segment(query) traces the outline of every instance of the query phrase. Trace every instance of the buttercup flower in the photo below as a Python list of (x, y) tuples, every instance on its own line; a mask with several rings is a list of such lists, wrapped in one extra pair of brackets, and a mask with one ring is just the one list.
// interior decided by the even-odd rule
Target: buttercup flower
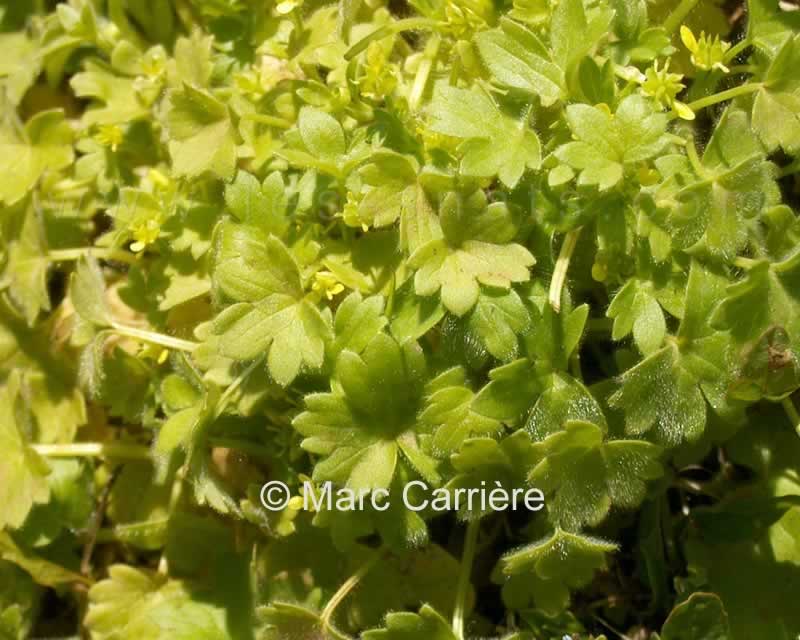
[(363, 70), (364, 74), (360, 81), (362, 94), (378, 99), (392, 93), (397, 83), (397, 68), (388, 62), (386, 53), (378, 42), (371, 42), (366, 52)]
[(332, 300), (335, 296), (344, 291), (345, 287), (338, 280), (334, 274), (328, 271), (320, 271), (315, 274), (312, 286), (312, 291), (320, 295), (324, 295), (328, 300)]
[(657, 60), (653, 65), (645, 71), (645, 79), (642, 85), (642, 92), (647, 96), (653, 98), (656, 103), (662, 107), (671, 109), (680, 117), (686, 120), (694, 120), (695, 114), (688, 105), (677, 100), (676, 96), (686, 87), (681, 81), (684, 75), (669, 72), (669, 59), (660, 69)]
[(103, 146), (108, 147), (115, 153), (122, 142), (124, 138), (124, 133), (121, 127), (117, 125), (100, 125), (97, 131), (93, 137), (95, 141)]
[(732, 45), (720, 39), (719, 35), (712, 38), (701, 31), (699, 41), (690, 29), (684, 25), (679, 29), (682, 41), (691, 54), (691, 60), (694, 66), (702, 70), (709, 71), (713, 69), (718, 69), (725, 73), (729, 73), (729, 69), (724, 63), (725, 55)]
[(131, 226), (134, 241), (131, 245), (131, 250), (138, 253), (142, 251), (148, 246), (156, 241), (159, 237), (163, 220), (162, 215), (150, 216), (134, 222)]

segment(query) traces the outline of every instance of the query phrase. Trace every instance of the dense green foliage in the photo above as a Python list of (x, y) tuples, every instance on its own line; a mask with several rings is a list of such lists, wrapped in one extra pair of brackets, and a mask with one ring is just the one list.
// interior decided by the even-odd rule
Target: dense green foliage
[[(342, 640), (587, 639), (738, 640), (800, 638), (800, 438), (795, 393), (800, 386), (800, 16), (792, 2), (699, 0), (303, 0), (97, 0), (7, 0), (0, 7), (0, 638), (85, 637), (97, 640)], [(460, 509), (447, 513), (407, 510), (398, 496), (414, 479), (452, 492), (479, 487), (541, 488), (547, 506), (539, 513)], [(304, 496), (327, 483), (390, 497), (390, 509), (305, 511)], [(260, 502), (259, 491), (267, 481), (284, 481), (293, 493), (287, 509), (270, 513)]]

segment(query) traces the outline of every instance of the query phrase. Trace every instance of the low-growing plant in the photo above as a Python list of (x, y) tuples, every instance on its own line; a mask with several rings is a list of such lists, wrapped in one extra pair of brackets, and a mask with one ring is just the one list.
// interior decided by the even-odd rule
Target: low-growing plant
[[(0, 4), (0, 446), (0, 638), (85, 637), (96, 639), (370, 640), (573, 639), (751, 640), (800, 636), (800, 478), (800, 417), (792, 396), (800, 386), (800, 12), (795, 2), (700, 0), (321, 0), (16, 0)], [(539, 490), (542, 511), (459, 504), (448, 510), (407, 508), (427, 487), (445, 498), (486, 490)], [(369, 498), (360, 510), (322, 500), (331, 486)], [(286, 502), (272, 512), (262, 489), (286, 485)]]

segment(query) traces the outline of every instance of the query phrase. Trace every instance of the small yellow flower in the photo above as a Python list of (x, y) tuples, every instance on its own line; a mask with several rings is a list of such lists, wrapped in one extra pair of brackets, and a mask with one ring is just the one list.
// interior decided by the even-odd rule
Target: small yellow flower
[(131, 225), (131, 229), (134, 240), (130, 247), (133, 252), (137, 253), (142, 251), (148, 246), (156, 241), (160, 234), (163, 217), (159, 215), (157, 216), (149, 216), (140, 220), (136, 221)]
[(470, 39), (470, 35), (476, 31), (487, 22), (485, 13), (487, 8), (481, 2), (472, 2), (469, 0), (448, 0), (445, 6), (445, 14), (448, 28), (457, 39)]
[(321, 296), (323, 295), (330, 301), (337, 295), (343, 292), (345, 288), (343, 284), (339, 282), (335, 275), (328, 271), (320, 271), (315, 274), (314, 278), (314, 282), (311, 290)]
[(124, 131), (119, 125), (100, 125), (97, 131), (93, 137), (95, 141), (105, 147), (109, 147), (115, 153), (124, 140)]
[(164, 364), (168, 359), (169, 355), (169, 350), (157, 345), (144, 345), (139, 352), (139, 357), (154, 361), (160, 365)]
[(686, 87), (681, 81), (684, 75), (669, 72), (669, 59), (662, 68), (659, 68), (658, 61), (654, 62), (653, 66), (646, 70), (644, 82), (642, 84), (642, 92), (653, 99), (656, 104), (663, 108), (668, 108), (675, 112), (681, 118), (687, 120), (694, 120), (695, 115), (689, 106), (677, 100), (676, 96)]
[(302, 6), (303, 2), (302, 0), (283, 0), (275, 6), (276, 12), (280, 15), (287, 15), (299, 7)]
[(157, 190), (163, 190), (165, 191), (171, 187), (172, 183), (171, 179), (158, 169), (154, 168), (150, 168), (147, 173), (147, 177)]
[(369, 231), (369, 226), (360, 218), (358, 210), (359, 204), (358, 199), (352, 192), (348, 191), (347, 196), (347, 200), (343, 208), (342, 214), (342, 218), (347, 226), (352, 227), (360, 227), (365, 232)]
[(692, 64), (699, 69), (707, 71), (717, 69), (727, 74), (730, 70), (724, 63), (726, 54), (732, 44), (721, 40), (717, 34), (713, 39), (702, 31), (698, 40), (690, 29), (684, 25), (680, 30), (680, 35), (684, 44), (691, 54)]
[(367, 49), (365, 56), (365, 62), (363, 66), (363, 75), (359, 81), (360, 88), (363, 95), (377, 99), (381, 99), (393, 92), (397, 84), (398, 71), (395, 65), (388, 63), (388, 56), (379, 42), (373, 41)]
[(167, 57), (163, 47), (154, 47), (147, 51), (143, 57), (141, 64), (142, 71), (147, 78), (151, 79), (155, 79), (161, 76), (166, 70)]

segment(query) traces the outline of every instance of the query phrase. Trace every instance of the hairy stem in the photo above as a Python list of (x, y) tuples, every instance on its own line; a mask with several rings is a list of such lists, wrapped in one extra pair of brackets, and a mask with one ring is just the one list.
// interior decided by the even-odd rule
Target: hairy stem
[(419, 105), (427, 85), (429, 77), (436, 60), (441, 42), (441, 38), (438, 34), (434, 34), (429, 40), (425, 48), (424, 54), (417, 71), (409, 98), (409, 105), (412, 111), (416, 111)]
[(52, 250), (48, 252), (47, 257), (50, 261), (59, 262), (75, 261), (83, 257), (93, 257), (98, 259), (122, 262), (128, 264), (135, 264), (136, 260), (135, 255), (123, 250), (104, 248), (84, 247), (76, 248), (56, 250)]
[(261, 365), (266, 357), (266, 353), (255, 360), (226, 388), (225, 392), (221, 395), (214, 408), (214, 419), (219, 418), (227, 407), (236, 392), (259, 365)]
[(560, 312), (562, 292), (565, 283), (570, 261), (580, 235), (582, 227), (579, 227), (567, 233), (563, 241), (551, 281), (549, 293), (549, 301), (551, 306), (556, 312)]
[(100, 457), (124, 460), (149, 460), (151, 456), (150, 448), (144, 445), (113, 442), (111, 443), (83, 443), (61, 444), (35, 444), (30, 447), (40, 456), (52, 458), (59, 458), (82, 457), (87, 458)]
[(284, 129), (288, 129), (292, 127), (293, 123), (286, 119), (265, 114), (251, 113), (242, 115), (242, 119), (280, 128)]
[(707, 107), (758, 91), (762, 87), (762, 83), (749, 83), (696, 100), (687, 105), (694, 111), (697, 111)]
[(401, 32), (423, 29), (437, 29), (442, 23), (436, 20), (420, 17), (404, 19), (379, 28), (366, 36), (354, 44), (345, 54), (345, 60), (349, 61), (362, 52), (367, 49), (370, 43)]
[(680, 4), (677, 6), (667, 18), (663, 24), (663, 26), (668, 35), (676, 31), (699, 2), (699, 0), (681, 0)]
[(800, 158), (786, 166), (779, 169), (778, 174), (778, 178), (783, 178), (792, 175), (796, 173), (800, 173)]
[(752, 45), (752, 42), (748, 39), (745, 38), (730, 48), (724, 57), (725, 62), (733, 60), (741, 53), (746, 49)]
[(368, 560), (349, 578), (342, 585), (327, 603), (320, 616), (320, 620), (323, 633), (329, 631), (331, 627), (330, 621), (335, 611), (339, 605), (369, 572), (383, 556), (383, 552), (377, 552)]
[(800, 414), (791, 398), (792, 397), (787, 397), (782, 400), (782, 405), (788, 417), (799, 436), (800, 434)]
[(757, 265), (760, 261), (750, 258), (742, 257), (736, 257), (734, 260), (734, 265), (742, 269), (748, 269), (752, 268)]
[(476, 553), (478, 536), (480, 528), (480, 519), (476, 518), (468, 523), (465, 539), (457, 588), (452, 624), (453, 631), (458, 640), (464, 640), (464, 625), (467, 601), (473, 564)]
[(112, 322), (111, 327), (116, 334), (171, 349), (181, 351), (192, 352), (198, 345), (198, 343), (193, 342), (158, 333), (131, 327), (116, 322)]
[[(187, 465), (185, 464), (176, 471), (173, 481), (170, 494), (168, 509), (169, 514), (175, 513), (183, 495), (184, 483), (187, 471)], [(160, 575), (167, 576), (169, 573), (169, 563), (166, 546), (162, 551), (158, 561), (157, 571)]]

